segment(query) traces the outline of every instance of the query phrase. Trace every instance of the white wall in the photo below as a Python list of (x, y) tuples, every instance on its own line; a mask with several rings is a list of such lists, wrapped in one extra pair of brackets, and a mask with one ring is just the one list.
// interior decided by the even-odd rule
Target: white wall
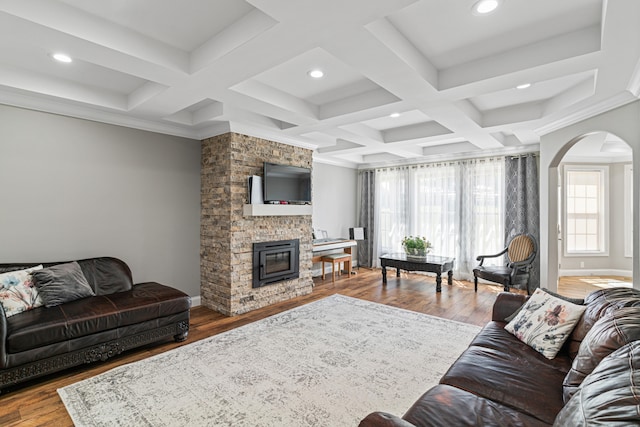
[(155, 281), (178, 288), (193, 296), (200, 294), (199, 254), (200, 212), (200, 142), (192, 140), (0, 105), (0, 185), (3, 201), (0, 206), (0, 262), (33, 262), (71, 260), (97, 256), (113, 256), (123, 259), (131, 268), (135, 282)]
[[(591, 132), (609, 132), (619, 137), (629, 144), (633, 151), (633, 171), (640, 171), (640, 100), (631, 103), (543, 136), (540, 142), (540, 249), (541, 271), (541, 286), (553, 290), (557, 290), (558, 268), (558, 262), (559, 258), (556, 231), (556, 223), (558, 215), (557, 192), (558, 179), (557, 174), (559, 163), (570, 147), (574, 144), (583, 136)], [(640, 289), (640, 271), (638, 267), (640, 250), (640, 174), (633, 174), (633, 210), (634, 214), (633, 223), (634, 234), (633, 239), (633, 250), (635, 255), (633, 263), (633, 280), (635, 289)]]
[[(349, 238), (348, 228), (357, 226), (357, 219), (356, 215), (357, 209), (357, 170), (320, 163), (314, 161), (312, 175), (312, 225), (314, 229), (326, 230), (329, 237), (340, 238)], [(316, 262), (313, 266), (313, 276), (321, 275), (321, 264)], [(354, 265), (357, 265), (357, 252), (354, 247), (352, 253)], [(331, 266), (327, 264), (325, 268), (327, 272), (331, 272)]]
[(357, 176), (357, 170), (314, 162), (312, 174), (313, 210), (312, 223), (314, 229), (327, 230), (329, 237), (338, 237), (349, 238), (348, 229), (357, 226), (356, 210), (357, 202), (356, 198)]

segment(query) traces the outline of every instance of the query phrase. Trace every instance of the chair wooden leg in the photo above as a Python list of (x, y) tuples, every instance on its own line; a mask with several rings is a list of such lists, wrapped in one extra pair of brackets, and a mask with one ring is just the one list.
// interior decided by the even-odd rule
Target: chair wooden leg
[(476, 276), (474, 276), (474, 289), (476, 293), (478, 289), (478, 277)]
[(322, 280), (325, 280), (325, 262), (323, 261), (321, 261), (322, 265)]
[(336, 264), (335, 262), (332, 262), (332, 282), (335, 282), (335, 278)]

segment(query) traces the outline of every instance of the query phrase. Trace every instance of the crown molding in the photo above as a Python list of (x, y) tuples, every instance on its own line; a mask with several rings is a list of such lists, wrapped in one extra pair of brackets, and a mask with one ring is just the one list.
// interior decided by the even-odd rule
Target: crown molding
[(333, 159), (328, 159), (321, 157), (317, 157), (317, 152), (313, 152), (313, 163), (320, 163), (329, 165), (334, 166), (347, 168), (352, 169), (358, 169), (358, 164), (351, 162), (342, 160), (342, 161), (337, 160)]
[(609, 164), (628, 163), (632, 162), (632, 156), (598, 156), (597, 157), (591, 156), (579, 156), (565, 155), (562, 159), (561, 163), (573, 163), (596, 164)]
[(40, 96), (36, 97), (28, 94), (6, 91), (0, 91), (0, 104), (65, 116), (136, 129), (151, 132), (176, 136), (195, 140), (199, 139), (197, 133), (190, 129), (181, 126), (133, 117), (125, 113), (120, 113), (100, 110), (84, 105), (73, 104), (66, 101), (61, 102), (51, 98), (47, 98)]
[(474, 151), (465, 153), (456, 153), (427, 156), (421, 157), (417, 159), (406, 159), (394, 162), (372, 163), (358, 165), (358, 169), (371, 169), (388, 167), (405, 166), (463, 160), (502, 156), (516, 156), (529, 153), (537, 153), (541, 150), (539, 143), (535, 143), (516, 147), (506, 147), (489, 150)]
[(631, 92), (623, 91), (614, 96), (608, 98), (602, 101), (589, 105), (574, 112), (566, 115), (557, 120), (552, 121), (535, 129), (535, 132), (541, 136), (566, 127), (590, 118), (630, 103), (638, 99)]

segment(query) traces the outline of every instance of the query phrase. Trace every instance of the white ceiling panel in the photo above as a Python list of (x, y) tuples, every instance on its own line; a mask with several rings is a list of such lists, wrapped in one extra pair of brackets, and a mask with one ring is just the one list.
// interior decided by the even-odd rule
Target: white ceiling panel
[[(376, 0), (304, 2), (289, 0), (98, 0), (0, 0), (0, 103), (200, 139), (207, 138), (230, 130), (316, 150), (313, 159), (350, 167), (366, 167), (456, 156), (509, 153), (519, 150), (534, 150), (543, 134), (638, 99), (640, 92), (640, 0), (502, 0), (499, 9), (483, 17), (472, 13), (473, 0)], [(50, 55), (61, 50), (75, 59), (69, 65), (53, 61)], [(316, 67), (325, 73), (322, 79), (312, 79), (307, 73)], [(533, 83), (526, 91), (513, 89), (517, 84)]]
[(538, 0), (534, 1), (520, 0), (506, 0), (498, 10), (484, 17), (479, 17), (470, 12), (475, 1), (464, 0), (454, 1), (430, 1), (422, 0), (389, 17), (390, 22), (426, 57), (438, 68), (442, 69), (490, 56), (595, 25), (600, 24), (602, 11), (602, 0)]
[(411, 111), (401, 112), (395, 111), (389, 115), (365, 121), (362, 123), (380, 131), (401, 127), (427, 122), (432, 120), (420, 110), (413, 110)]
[(180, 49), (189, 52), (198, 47), (231, 24), (250, 12), (254, 9), (249, 3), (241, 0), (190, 0), (186, 1), (164, 0), (134, 0), (97, 1), (75, 0), (59, 0), (62, 2), (108, 21)]
[(535, 82), (522, 82), (531, 84), (530, 87), (519, 89), (515, 87), (492, 93), (488, 93), (469, 99), (476, 108), (481, 111), (485, 111), (523, 104), (550, 100), (575, 87), (588, 81), (595, 82), (595, 71), (588, 71), (586, 72), (564, 76), (551, 80)]

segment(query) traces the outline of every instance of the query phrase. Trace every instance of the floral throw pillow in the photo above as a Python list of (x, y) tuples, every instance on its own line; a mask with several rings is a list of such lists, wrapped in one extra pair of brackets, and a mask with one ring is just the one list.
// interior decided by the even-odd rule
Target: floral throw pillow
[(32, 279), (31, 272), (42, 269), (42, 264), (28, 269), (9, 272), (0, 274), (0, 303), (3, 307), (6, 318), (43, 305), (43, 301), (40, 297)]
[(586, 306), (574, 304), (549, 294), (537, 288), (534, 293), (514, 318), (505, 326), (506, 330), (531, 347), (549, 359), (553, 359), (569, 336), (585, 310)]

